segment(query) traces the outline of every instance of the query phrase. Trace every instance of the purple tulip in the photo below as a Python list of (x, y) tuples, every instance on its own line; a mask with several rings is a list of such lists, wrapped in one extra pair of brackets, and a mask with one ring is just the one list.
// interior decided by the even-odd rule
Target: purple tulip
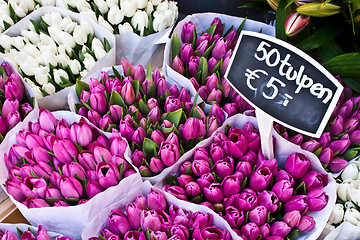
[(343, 131), (344, 121), (343, 119), (339, 114), (334, 121), (330, 122), (330, 125), (329, 123), (331, 135), (332, 136), (334, 137), (340, 135)]
[(243, 224), (244, 220), (244, 213), (236, 208), (232, 206), (229, 206), (225, 208), (225, 214), (223, 218), (227, 221), (232, 228), (240, 227)]
[(0, 115), (0, 134), (3, 136), (5, 136), (7, 129), (7, 128), (6, 124), (4, 120)]
[(164, 169), (164, 165), (162, 161), (160, 159), (153, 157), (152, 157), (150, 161), (150, 170), (154, 173), (159, 173)]
[(214, 101), (220, 103), (222, 98), (222, 93), (221, 91), (217, 89), (213, 89), (212, 92), (211, 90), (206, 100), (206, 102), (210, 103), (210, 102)]
[(201, 98), (201, 99), (205, 101), (205, 99), (206, 101), (208, 97), (210, 93), (210, 92), (207, 86), (201, 86), (198, 90), (199, 95)]
[(105, 115), (100, 119), (99, 124), (99, 128), (105, 131), (108, 129), (111, 124), (113, 124), (113, 122), (111, 118), (111, 116), (107, 115)]
[(113, 209), (108, 217), (108, 225), (111, 232), (120, 236), (124, 236), (126, 233), (127, 232), (131, 230), (131, 228), (128, 219), (124, 213), (119, 209)]
[(356, 130), (350, 134), (350, 138), (351, 144), (356, 144), (356, 145), (360, 144), (360, 130)]
[(174, 112), (179, 109), (182, 108), (182, 103), (179, 99), (172, 96), (168, 96), (166, 99), (164, 107), (165, 112)]
[(134, 201), (133, 203), (127, 204), (126, 209), (126, 214), (129, 221), (129, 223), (132, 229), (139, 229), (140, 227), (140, 221), (141, 221), (140, 217), (142, 209), (138, 207), (136, 203)]
[(210, 92), (211, 91), (214, 89), (217, 89), (217, 84), (219, 83), (216, 73), (213, 73), (213, 74), (207, 77), (206, 80), (206, 85)]
[(141, 213), (141, 218), (140, 216), (141, 222), (141, 228), (143, 229), (147, 229), (149, 228), (150, 230), (155, 232), (160, 230), (161, 228), (161, 222), (159, 216), (159, 214), (154, 210), (149, 211), (145, 210), (144, 209)]
[(178, 147), (174, 144), (167, 143), (163, 142), (161, 146), (159, 152), (160, 157), (161, 155), (161, 159), (165, 166), (171, 166), (176, 162), (177, 162), (180, 157), (180, 155)]
[(326, 147), (328, 148), (324, 148), (320, 153), (318, 157), (319, 157), (320, 162), (326, 166), (329, 165), (330, 162), (333, 158), (333, 152), (330, 148)]
[(267, 216), (267, 208), (265, 206), (259, 205), (257, 206), (249, 212), (249, 221), (252, 222), (256, 223), (259, 226), (264, 224), (266, 220)]
[(98, 182), (94, 181), (89, 181), (86, 186), (86, 194), (89, 199), (93, 198), (95, 196), (101, 192), (105, 190), (104, 189)]
[(310, 140), (302, 144), (301, 147), (302, 149), (312, 152), (314, 152), (320, 148), (321, 146), (319, 142), (313, 139), (311, 140)]
[(150, 238), (154, 240), (168, 240), (168, 238), (165, 232), (157, 231), (155, 232), (150, 232)]
[(312, 231), (315, 227), (316, 223), (313, 217), (309, 216), (302, 216), (302, 217), (298, 226), (296, 227), (301, 231), (308, 232)]
[(179, 149), (180, 144), (179, 146), (179, 140), (177, 135), (173, 132), (171, 132), (168, 136), (165, 141), (166, 143), (173, 144), (177, 146)]
[(144, 67), (142, 65), (138, 65), (135, 69), (134, 75), (134, 79), (139, 81), (141, 83), (145, 80), (145, 76), (146, 76)]
[(199, 65), (200, 57), (191, 56), (189, 60), (189, 72), (190, 76), (195, 76), (197, 74)]
[(149, 209), (154, 210), (164, 211), (166, 209), (167, 205), (167, 204), (166, 200), (164, 196), (161, 192), (154, 188), (151, 188), (149, 193), (147, 196), (147, 205)]
[(189, 237), (189, 229), (186, 227), (182, 225), (173, 225), (170, 230), (170, 234), (173, 236), (175, 235), (179, 236), (180, 239), (188, 239)]
[(224, 197), (222, 190), (221, 192), (221, 188), (220, 184), (216, 183), (213, 183), (209, 186), (204, 188), (204, 193), (205, 197), (209, 202), (214, 203), (218, 203), (222, 201)]
[(184, 63), (182, 61), (179, 57), (177, 54), (173, 60), (173, 62), (172, 66), (174, 70), (182, 75), (186, 74), (185, 73)]
[(261, 205), (265, 206), (268, 212), (274, 213), (278, 208), (278, 204), (279, 200), (278, 196), (273, 192), (271, 191), (267, 191), (265, 190), (258, 194), (257, 201), (258, 199), (258, 204)]
[(278, 236), (284, 238), (290, 233), (291, 229), (285, 222), (281, 221), (276, 221), (278, 222), (274, 222), (271, 226), (271, 234), (274, 236)]
[(122, 107), (118, 105), (111, 105), (109, 109), (110, 110), (110, 114), (111, 118), (112, 119), (114, 123), (120, 123), (118, 122), (122, 119), (123, 111)]
[(299, 211), (302, 215), (306, 213), (308, 210), (308, 197), (305, 195), (295, 195), (290, 198), (290, 200), (285, 203), (284, 206), (285, 213), (295, 210)]
[(299, 225), (301, 217), (301, 216), (300, 212), (296, 210), (288, 212), (283, 216), (283, 221), (289, 226), (292, 228), (293, 228)]
[(187, 195), (191, 197), (195, 197), (200, 195), (201, 193), (201, 189), (198, 183), (192, 181), (192, 182), (187, 183), (185, 186), (185, 190)]
[(134, 132), (132, 136), (132, 142), (133, 142), (139, 145), (140, 146), (142, 146), (142, 144), (144, 140), (145, 136), (146, 138), (146, 133), (144, 129), (142, 128), (137, 128)]
[(282, 180), (278, 182), (273, 186), (272, 190), (278, 197), (281, 202), (285, 202), (289, 200), (292, 196), (293, 192), (293, 189), (291, 185), (291, 182), (287, 180)]
[(101, 115), (105, 114), (107, 110), (107, 104), (108, 106), (104, 93), (96, 92), (97, 93), (92, 93), (90, 97), (90, 105), (92, 108), (94, 110), (100, 114)]
[(45, 180), (49, 180), (51, 174), (53, 170), (51, 166), (47, 163), (43, 162), (38, 162), (40, 163), (35, 163), (31, 164), (31, 168), (32, 172), (34, 172), (35, 175), (41, 178), (44, 178)]
[(242, 179), (243, 177), (241, 173), (240, 177), (239, 177), (235, 175), (230, 176), (226, 176), (223, 180), (221, 184), (222, 189), (225, 197), (229, 197), (240, 192), (241, 186), (243, 179)]
[(213, 224), (213, 215), (212, 215), (209, 213), (204, 214), (204, 213), (198, 211), (193, 214), (189, 222), (189, 227), (196, 229), (194, 228), (202, 229), (208, 226), (214, 225)]
[(97, 164), (96, 168), (97, 176), (98, 174), (99, 183), (102, 187), (107, 188), (117, 185), (119, 180), (120, 180), (120, 176), (119, 169), (115, 165), (110, 162), (106, 163), (108, 162), (101, 161), (101, 162)]
[(39, 136), (38, 135), (29, 133), (29, 134), (26, 135), (25, 142), (27, 147), (31, 150), (34, 148), (42, 147), (46, 147), (45, 146), (43, 142), (43, 139)]
[(18, 183), (16, 183), (12, 181), (7, 180), (5, 183), (5, 187), (7, 192), (16, 200), (20, 202), (23, 202), (27, 198), (23, 193)]
[(238, 113), (237, 108), (235, 103), (226, 103), (223, 108), (225, 112), (229, 115), (229, 117), (234, 115)]
[(262, 237), (267, 239), (267, 238), (270, 234), (271, 228), (269, 224), (267, 223), (266, 223), (261, 226), (259, 226), (259, 235), (263, 236)]
[(2, 116), (3, 118), (7, 118), (7, 117), (11, 112), (15, 111), (19, 111), (19, 102), (16, 98), (15, 100), (6, 99), (3, 104), (2, 109)]
[(19, 75), (15, 73), (13, 73), (6, 79), (5, 86), (5, 99), (9, 99), (13, 100), (17, 99), (17, 100), (21, 101), (23, 96), (24, 91), (25, 91), (23, 83)]
[(32, 198), (27, 198), (24, 204), (29, 208), (35, 208), (50, 207), (50, 206), (44, 199)]
[(242, 173), (244, 178), (249, 177), (252, 173), (252, 167), (250, 163), (248, 162), (250, 161), (239, 161), (236, 166), (235, 171)]
[(189, 117), (191, 118), (187, 119), (184, 125), (183, 137), (186, 139), (195, 139), (199, 137), (205, 137), (206, 133), (206, 128), (205, 124), (202, 119), (198, 119), (193, 117)]
[(264, 166), (261, 167), (257, 169), (251, 174), (249, 183), (251, 188), (252, 189), (256, 191), (262, 191), (266, 189), (270, 183), (272, 176), (272, 174), (269, 168)]
[(15, 127), (21, 120), (21, 117), (19, 112), (17, 111), (13, 111), (9, 113), (6, 118), (7, 128), (7, 129), (11, 129)]
[(59, 185), (61, 193), (65, 198), (74, 198), (78, 199), (82, 196), (83, 190), (81, 183), (76, 179), (72, 177), (62, 176), (61, 177), (59, 181)]
[(164, 78), (160, 78), (156, 84), (156, 89), (158, 98), (159, 97), (165, 97), (166, 93), (169, 89), (168, 85), (165, 79)]
[(83, 167), (78, 163), (74, 162), (70, 162), (72, 163), (65, 163), (62, 168), (63, 175), (70, 177), (75, 177), (75, 174), (82, 179), (85, 179), (85, 171)]
[(166, 184), (163, 188), (163, 190), (164, 190), (177, 198), (181, 200), (183, 200), (187, 201), (187, 197), (185, 189), (181, 187), (177, 186), (168, 186), (170, 185), (166, 186)]
[(179, 90), (177, 86), (178, 85), (172, 85), (168, 90), (172, 96), (176, 97), (176, 99), (179, 95)]
[(142, 165), (143, 159), (147, 159), (146, 158), (145, 154), (141, 151), (137, 149), (135, 149), (134, 153), (132, 155), (132, 162), (136, 167), (140, 167)]
[(333, 152), (336, 156), (337, 154), (339, 155), (343, 154), (349, 147), (351, 143), (350, 139), (346, 138), (349, 135), (345, 134), (340, 140), (336, 140), (331, 142), (329, 145), (329, 147)]
[(178, 97), (181, 102), (186, 103), (191, 101), (190, 95), (187, 89), (185, 88), (181, 88), (180, 93), (179, 91), (179, 95)]
[(348, 162), (344, 159), (339, 158), (335, 158), (331, 160), (328, 166), (331, 171), (334, 172), (339, 172), (345, 168), (347, 166)]
[(227, 240), (230, 238), (231, 240), (231, 238), (228, 232), (225, 230), (222, 231), (215, 226), (208, 226), (201, 230), (198, 228), (194, 230), (192, 238), (198, 240), (203, 240), (210, 239), (208, 240), (217, 239), (222, 239)]
[(192, 44), (189, 44), (185, 43), (181, 46), (180, 55), (181, 61), (186, 64), (189, 63), (189, 60), (191, 56), (195, 56), (195, 54), (194, 50), (192, 46)]
[(194, 160), (192, 164), (192, 169), (193, 173), (197, 176), (201, 176), (207, 173), (210, 173), (210, 165), (208, 161), (206, 160)]
[(299, 153), (293, 153), (288, 156), (286, 160), (285, 165), (284, 167), (286, 171), (292, 175), (295, 180), (296, 180), (304, 176), (308, 171), (311, 165), (311, 163), (309, 159), (303, 154)]
[(300, 181), (300, 183), (304, 182), (307, 191), (317, 188), (322, 188), (328, 185), (328, 175), (326, 174), (318, 173), (315, 171), (309, 171)]
[(220, 60), (220, 59), (225, 57), (226, 53), (226, 40), (225, 42), (223, 38), (220, 38), (215, 44), (212, 53), (212, 58), (213, 56), (216, 60)]
[(127, 147), (127, 143), (125, 140), (125, 139), (118, 135), (114, 134), (110, 137), (109, 141), (110, 143), (110, 151), (112, 155), (118, 155), (116, 154), (123, 155), (125, 152)]
[(324, 190), (320, 189), (313, 189), (307, 194), (308, 200), (309, 211), (313, 212), (322, 210), (327, 204), (329, 199), (329, 197), (325, 192)]
[(210, 110), (209, 117), (215, 116), (218, 122), (219, 127), (221, 125), (222, 125), (225, 120), (225, 115), (223, 111), (219, 105), (217, 104), (219, 103), (215, 103), (211, 106)]
[(195, 25), (190, 21), (188, 22), (187, 22), (183, 25), (181, 35), (181, 41), (184, 43), (192, 43), (194, 35), (194, 33)]
[(87, 114), (87, 116), (90, 122), (94, 124), (95, 126), (99, 126), (100, 121), (101, 119), (101, 115), (97, 112), (94, 110), (89, 110)]
[(78, 153), (76, 148), (72, 142), (68, 140), (55, 140), (54, 143), (53, 147), (53, 151), (55, 156), (60, 162), (65, 163), (69, 163), (73, 161), (73, 159), (76, 159)]
[(203, 55), (205, 52), (209, 47), (210, 46), (208, 41), (206, 40), (203, 41), (197, 46), (196, 51), (199, 51), (200, 55)]
[(157, 124), (155, 123), (160, 122), (161, 116), (161, 112), (159, 108), (160, 107), (153, 107), (155, 108), (151, 109), (147, 116), (148, 117), (150, 118), (150, 122), (153, 124)]
[(246, 238), (246, 239), (250, 240), (254, 240), (258, 239), (259, 235), (259, 229), (256, 223), (252, 222), (251, 222), (241, 227), (241, 232)]
[(245, 212), (249, 211), (255, 208), (258, 204), (258, 199), (255, 192), (252, 190), (248, 188), (245, 188), (240, 194), (238, 200), (238, 205), (239, 209)]
[(91, 129), (89, 125), (84, 121), (80, 121), (80, 122), (76, 124), (72, 124), (70, 128), (70, 136), (72, 141), (77, 143), (83, 147), (85, 147), (92, 141), (93, 137)]

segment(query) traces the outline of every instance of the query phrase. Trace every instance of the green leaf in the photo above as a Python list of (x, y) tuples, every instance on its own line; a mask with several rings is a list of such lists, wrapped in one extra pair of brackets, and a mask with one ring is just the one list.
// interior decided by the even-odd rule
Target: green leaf
[(143, 153), (146, 155), (148, 159), (152, 159), (150, 158), (155, 157), (154, 153), (154, 149), (160, 146), (155, 142), (148, 138), (144, 138), (142, 149)]
[[(9, 5), (9, 9), (10, 17), (13, 21), (14, 23), (18, 22), (18, 20), (17, 15), (16, 15), (14, 10), (11, 4), (7, 4)], [(39, 34), (38, 31), (37, 33)]]
[(328, 42), (334, 38), (344, 30), (340, 27), (335, 27), (338, 25), (331, 23), (326, 24), (326, 25), (316, 29), (311, 35), (302, 41), (295, 45), (299, 48), (305, 51), (314, 49), (319, 47)]
[(108, 52), (112, 49), (111, 48), (110, 44), (106, 38), (104, 38), (104, 42), (105, 48), (104, 48), (106, 52)]
[(251, 8), (258, 9), (269, 10), (269, 5), (265, 2), (259, 2), (253, 1), (255, 2), (250, 2), (242, 5), (240, 6), (237, 7), (241, 9), (244, 8)]
[(205, 85), (207, 83), (205, 82), (207, 77), (208, 77), (208, 66), (207, 59), (203, 57), (201, 57), (199, 62), (199, 66), (198, 71), (201, 71), (202, 72), (201, 77), (201, 85)]
[(233, 31), (234, 27), (233, 25), (225, 32), (224, 37), (228, 35), (231, 31), (232, 29)]
[(352, 78), (358, 81), (358, 85), (359, 84), (360, 78), (360, 53), (348, 53), (346, 54), (340, 55), (331, 59), (323, 64), (324, 67), (328, 70), (334, 75), (339, 75), (342, 79), (343, 81), (343, 78)]
[[(19, 236), (20, 237), (23, 233), (23, 231), (22, 231), (17, 227), (16, 229)], [(11, 6), (10, 3), (9, 6)]]
[(175, 33), (172, 39), (172, 43), (171, 47), (172, 53), (172, 60), (178, 55), (179, 57), (181, 48), (181, 43), (176, 33)]
[(112, 91), (109, 101), (109, 104), (112, 105), (118, 105), (124, 108), (126, 108), (126, 107), (125, 103), (123, 99), (119, 93), (115, 91)]
[(90, 50), (91, 48), (93, 39), (93, 35), (89, 33), (87, 37), (86, 47), (87, 45)]
[(112, 69), (114, 73), (115, 77), (116, 76), (120, 81), (122, 77), (120, 74), (115, 68), (113, 65)]
[(149, 80), (153, 81), (152, 77), (152, 73), (151, 64), (149, 64), (146, 72), (146, 75), (145, 79), (149, 79)]
[(216, 23), (212, 25), (205, 31), (205, 33), (209, 33), (210, 35), (214, 36), (215, 31), (216, 29), (217, 23)]
[(135, 100), (137, 97), (139, 92), (140, 84), (138, 80), (133, 80), (132, 83), (131, 82), (135, 95)]
[(294, 191), (295, 195), (304, 195), (302, 194), (306, 195), (306, 187), (304, 182), (301, 182), (301, 184), (297, 186), (295, 190)]
[(287, 0), (287, 4), (285, 8), (287, 8), (295, 1), (293, 0)]
[(147, 116), (150, 111), (150, 110), (147, 105), (143, 100), (144, 99), (140, 99), (139, 104), (139, 108), (140, 112), (143, 116)]
[(209, 46), (208, 49), (203, 53), (205, 54), (201, 55), (207, 59), (209, 58), (212, 51), (214, 47), (215, 43), (215, 41), (211, 44), (210, 48)]
[(237, 30), (237, 36), (239, 36), (241, 31), (242, 31), (243, 28), (246, 22), (247, 18), (247, 16), (242, 22), (241, 24)]
[(148, 93), (147, 95), (148, 99), (153, 98), (157, 98), (156, 92), (156, 88), (155, 83), (152, 83), (149, 88)]
[(76, 81), (75, 91), (76, 89), (76, 94), (79, 100), (80, 100), (80, 97), (83, 90), (88, 91), (90, 91), (89, 86), (87, 83), (83, 82), (78, 79)]
[(83, 107), (84, 107), (84, 105), (79, 103), (76, 103), (74, 104), (75, 112), (78, 113), (80, 108)]
[(276, 37), (282, 40), (286, 41), (287, 35), (286, 37), (285, 28), (285, 22), (287, 17), (291, 10), (286, 8), (287, 2), (287, 0), (280, 0), (280, 2), (278, 8), (276, 12), (276, 20), (275, 25), (276, 33)]
[(321, 62), (325, 62), (339, 55), (343, 54), (343, 51), (338, 44), (333, 40), (331, 40), (329, 41), (318, 48), (317, 51), (318, 55), (321, 60)]
[(355, 79), (354, 78), (350, 78), (344, 77), (346, 78), (341, 78), (342, 83), (343, 82), (350, 87), (355, 91), (359, 93), (360, 93), (360, 80), (359, 78)]
[(341, 12), (342, 8), (336, 4), (323, 2), (311, 2), (298, 7), (296, 10), (298, 13), (309, 16), (316, 17), (328, 17)]
[(148, 31), (149, 35), (154, 33), (155, 32), (153, 28), (153, 21), (151, 13), (149, 17), (148, 27)]
[(174, 112), (169, 112), (171, 113), (166, 114), (166, 120), (167, 120), (174, 124), (176, 128), (177, 127), (178, 127), (180, 123), (182, 118), (183, 118), (185, 114), (182, 108), (180, 108), (180, 109)]
[(9, 29), (7, 28), (12, 27), (10, 26), (12, 25), (7, 22), (3, 20), (4, 30)]

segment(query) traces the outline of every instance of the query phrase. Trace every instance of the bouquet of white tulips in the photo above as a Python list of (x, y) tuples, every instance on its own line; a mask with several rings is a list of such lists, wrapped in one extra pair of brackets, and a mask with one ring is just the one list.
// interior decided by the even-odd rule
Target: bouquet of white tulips
[[(96, 70), (95, 64), (107, 54), (115, 44), (115, 40), (113, 36), (105, 30), (102, 31), (108, 33), (106, 36), (95, 32), (94, 28), (103, 29), (94, 23), (81, 18), (75, 20), (69, 15), (60, 13), (67, 12), (72, 15), (77, 15), (72, 12), (52, 7), (46, 7), (38, 10), (19, 23), (18, 27), (15, 25), (1, 35), (0, 36), (0, 56), (6, 58), (15, 66), (34, 92), (37, 99), (52, 95), (62, 90), (75, 84), (76, 80), (86, 75), (91, 69)], [(110, 64), (115, 62), (115, 50), (112, 50), (112, 61), (97, 65), (100, 69), (104, 65)]]
[(19, 21), (34, 10), (42, 6), (55, 6), (55, 0), (6, 0), (8, 1), (1, 0), (0, 3), (0, 33), (4, 31), (14, 24)]

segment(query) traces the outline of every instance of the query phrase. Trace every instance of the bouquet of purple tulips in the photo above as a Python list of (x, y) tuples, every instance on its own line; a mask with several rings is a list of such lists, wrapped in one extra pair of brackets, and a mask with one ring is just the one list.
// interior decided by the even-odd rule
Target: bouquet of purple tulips
[(1, 105), (0, 128), (0, 142), (2, 142), (6, 134), (20, 122), (33, 110), (34, 106), (34, 101), (27, 101), (25, 96), (26, 90), (21, 78), (18, 73), (14, 72), (12, 68), (8, 62), (4, 61), (1, 65), (0, 70), (0, 99)]
[(205, 114), (201, 106), (193, 104), (189, 92), (184, 88), (178, 89), (177, 85), (169, 86), (157, 68), (152, 73), (150, 68), (146, 71), (141, 65), (134, 67), (128, 61), (122, 60), (123, 76), (116, 68), (112, 68), (113, 73), (101, 72), (100, 79), (90, 78), (89, 84), (78, 82), (76, 88), (78, 98), (80, 102), (75, 104), (75, 111), (79, 114), (86, 117), (95, 125), (105, 131), (119, 132), (131, 145), (133, 164), (139, 168), (142, 176), (150, 177), (159, 173), (165, 168), (171, 166), (186, 152), (194, 147), (198, 142), (212, 134), (225, 121), (225, 114), (216, 103), (212, 106), (209, 115)]
[(137, 172), (134, 169), (124, 156), (127, 148), (127, 141), (116, 133), (109, 139), (87, 123), (83, 118), (77, 123), (69, 124), (65, 119), (59, 120), (47, 110), (41, 110), (38, 121), (29, 123), (29, 129), (22, 129), (16, 136), (17, 143), (11, 146), (10, 150), (4, 154), (4, 159), (8, 172), (8, 178), (5, 183), (6, 190), (14, 199), (24, 204), (29, 208), (68, 206), (82, 204), (110, 187), (118, 185), (121, 180)]
[(227, 131), (217, 131), (213, 136), (211, 141), (202, 147), (196, 148), (191, 156), (179, 166), (175, 176), (169, 175), (163, 182), (163, 190), (182, 200), (189, 201), (209, 207), (225, 219), (237, 234), (244, 239), (266, 239), (271, 236), (275, 239), (291, 239), (299, 234), (298, 231), (311, 232), (315, 227), (314, 217), (310, 213), (323, 210), (328, 204), (329, 196), (324, 190), (330, 180), (327, 174), (318, 172), (312, 169), (311, 161), (305, 154), (295, 152), (289, 155), (279, 167), (277, 159), (266, 160), (262, 155), (259, 136), (258, 132), (251, 123), (246, 123), (242, 129), (230, 126), (222, 127)]
[[(24, 225), (16, 224), (16, 226), (11, 226), (12, 225), (6, 224), (1, 224), (0, 227), (0, 235), (1, 239), (8, 240), (48, 240), (52, 239), (57, 240), (73, 240), (73, 239), (67, 236), (61, 236), (58, 234), (52, 233), (47, 231), (44, 226), (40, 225), (36, 228), (32, 227), (32, 228), (28, 227), (26, 228)], [(16, 229), (17, 235), (15, 232), (15, 227), (16, 227)]]

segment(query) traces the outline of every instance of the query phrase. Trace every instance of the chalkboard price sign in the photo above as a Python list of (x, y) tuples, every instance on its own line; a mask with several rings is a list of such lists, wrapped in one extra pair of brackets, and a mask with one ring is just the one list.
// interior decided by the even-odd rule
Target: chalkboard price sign
[(304, 134), (318, 138), (323, 131), (340, 96), (343, 89), (342, 85), (323, 67), (319, 63), (303, 52), (295, 47), (285, 42), (270, 36), (259, 33), (247, 31), (242, 31), (238, 41), (227, 71), (224, 76), (236, 90), (253, 106), (260, 109), (269, 115), (269, 117), (287, 127)]

